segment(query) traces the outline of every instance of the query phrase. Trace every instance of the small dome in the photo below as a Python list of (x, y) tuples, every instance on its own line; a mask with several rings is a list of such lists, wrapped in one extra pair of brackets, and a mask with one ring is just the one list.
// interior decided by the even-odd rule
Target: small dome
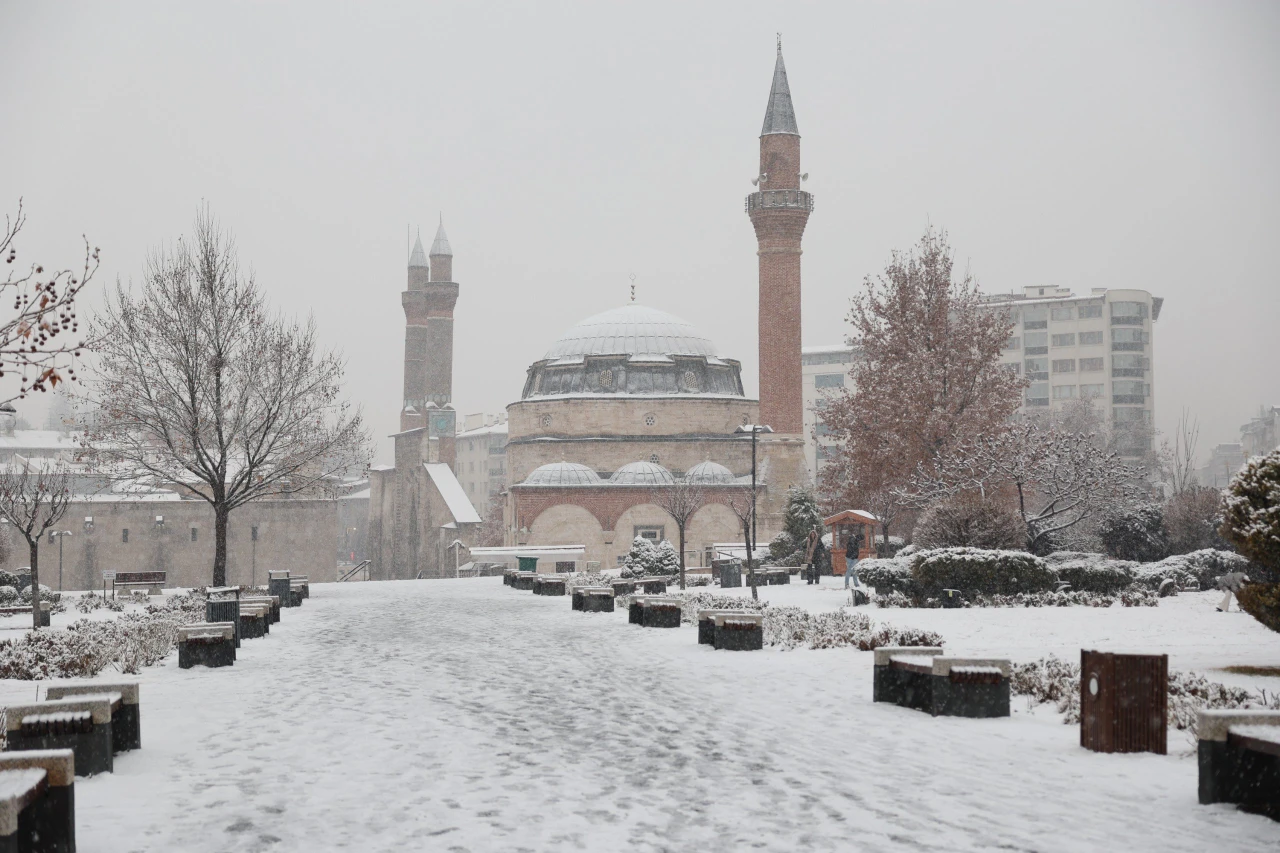
[(689, 469), (686, 475), (686, 480), (690, 483), (704, 485), (733, 484), (737, 479), (730, 470), (721, 464), (709, 460), (698, 464)]
[(522, 485), (541, 486), (573, 486), (596, 485), (602, 482), (596, 472), (587, 466), (576, 463), (560, 462), (547, 464), (537, 468), (528, 475)]
[(676, 355), (716, 357), (716, 347), (690, 323), (667, 313), (634, 303), (629, 304), (586, 318), (564, 333), (543, 357), (551, 360), (579, 358), (589, 355), (667, 356)]
[(615, 471), (608, 482), (615, 485), (669, 485), (675, 482), (673, 477), (668, 470), (655, 463), (641, 461), (628, 464)]

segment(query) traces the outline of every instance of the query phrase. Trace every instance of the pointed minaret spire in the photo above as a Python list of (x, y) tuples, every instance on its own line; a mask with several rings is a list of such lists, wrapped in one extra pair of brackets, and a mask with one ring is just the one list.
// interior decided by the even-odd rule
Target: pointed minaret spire
[(426, 253), (422, 244), (420, 232), (419, 232), (408, 262), (408, 267), (429, 267)]
[(779, 33), (777, 47), (777, 55), (772, 83), (761, 135), (776, 134), (799, 134), (784, 62), (781, 50), (781, 38)]
[(452, 256), (452, 252), (451, 247), (443, 226), (441, 214), (440, 222), (429, 254), (433, 257), (438, 256)]
[(429, 252), (431, 267), (431, 282), (452, 282), (452, 261), (453, 253), (447, 236), (443, 227), (442, 214), (439, 226)]

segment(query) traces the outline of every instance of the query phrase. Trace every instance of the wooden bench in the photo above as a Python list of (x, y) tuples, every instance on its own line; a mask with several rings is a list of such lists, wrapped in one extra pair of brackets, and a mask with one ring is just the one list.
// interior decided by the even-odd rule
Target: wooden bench
[(309, 598), (309, 576), (305, 575), (290, 575), (290, 581), (291, 589), (297, 592), (301, 599), (305, 599)]
[(723, 611), (712, 617), (713, 627), (713, 647), (718, 650), (763, 650), (763, 613), (739, 611)]
[(213, 667), (230, 666), (234, 664), (236, 657), (235, 624), (230, 622), (223, 623), (197, 623), (180, 628), (178, 640), (179, 660), (179, 668), (188, 669), (198, 665)]
[(1280, 711), (1230, 710), (1199, 710), (1197, 725), (1199, 778), (1198, 796), (1200, 804), (1233, 803), (1243, 810), (1264, 814), (1280, 820)]
[(88, 776), (103, 772), (113, 772), (113, 749), (112, 718), (122, 704), (122, 694), (113, 692), (10, 706), (6, 710), (6, 735), (9, 751), (71, 749), (75, 755), (75, 771), (77, 775)]
[(112, 746), (114, 754), (140, 748), (140, 691), (138, 682), (123, 681), (119, 682), (87, 682), (55, 683), (46, 687), (45, 698), (51, 700), (120, 694), (121, 702), (112, 714)]
[(241, 604), (260, 604), (268, 606), (269, 624), (275, 624), (280, 621), (281, 609), (281, 603), (279, 597), (274, 595), (269, 595), (265, 596), (257, 595), (241, 596)]
[[(18, 616), (23, 615), (31, 617), (32, 609), (30, 605), (21, 605), (19, 606), (10, 606), (0, 607), (0, 616)], [(50, 627), (52, 602), (44, 600), (39, 601), (40, 617), (40, 627)]]
[(0, 771), (0, 853), (17, 853), (21, 850), (35, 849), (37, 839), (33, 838), (29, 826), (34, 807), (48, 792), (48, 773), (40, 767)]
[(252, 603), (241, 601), (239, 605), (239, 632), (242, 638), (247, 639), (261, 638), (269, 634), (270, 626), (270, 605), (263, 603)]
[(167, 582), (167, 573), (163, 571), (152, 571), (150, 572), (115, 572), (112, 581), (112, 594), (114, 598), (119, 587), (124, 587), (131, 590), (136, 587), (144, 587), (152, 594), (159, 594)]
[(291, 591), (290, 573), (286, 570), (269, 570), (268, 575), (268, 593), (279, 598), (281, 607), (292, 607), (299, 606), (300, 602), (296, 601)]
[(534, 595), (555, 596), (564, 596), (567, 591), (567, 581), (563, 576), (549, 575), (535, 578), (533, 589)]
[(873, 683), (873, 701), (885, 701), (927, 712), (934, 716), (955, 716), (979, 718), (1010, 716), (1010, 661), (1005, 659), (944, 656), (938, 647), (884, 647), (875, 650), (875, 671)]
[(2, 847), (7, 839), (0, 835), (0, 850), (55, 851), (59, 853), (74, 853), (76, 848), (74, 794), (75, 760), (72, 749), (36, 750), (0, 753), (0, 775), (38, 769), (44, 773), (45, 791), (17, 812), (6, 811), (5, 820), (11, 815), (17, 819), (17, 833), (8, 837), (18, 842), (11, 848)]

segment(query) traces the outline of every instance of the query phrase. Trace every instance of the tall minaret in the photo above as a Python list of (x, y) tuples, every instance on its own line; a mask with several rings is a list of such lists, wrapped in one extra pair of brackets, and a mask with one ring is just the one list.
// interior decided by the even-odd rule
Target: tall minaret
[(779, 40), (776, 62), (760, 140), (759, 190), (746, 197), (746, 208), (757, 235), (759, 266), (759, 341), (760, 423), (770, 425), (776, 433), (796, 435), (803, 433), (803, 397), (801, 363), (801, 237), (814, 204), (812, 194), (800, 190), (800, 139)]
[(408, 267), (408, 289), (401, 295), (406, 318), (404, 381), (404, 398), (401, 416), (401, 431), (428, 426), (430, 436), (438, 439), (435, 461), (454, 463), (453, 443), (454, 415), (451, 405), (453, 341), (453, 312), (459, 291), (458, 283), (452, 282), (452, 252), (441, 221), (430, 251), (429, 263), (419, 235), (410, 257)]

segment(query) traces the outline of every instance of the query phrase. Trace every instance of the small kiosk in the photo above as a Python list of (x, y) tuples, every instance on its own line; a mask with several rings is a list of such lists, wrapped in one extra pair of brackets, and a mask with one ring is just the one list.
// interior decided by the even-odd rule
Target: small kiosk
[(843, 557), (847, 540), (860, 532), (864, 538), (858, 554), (859, 559), (876, 557), (875, 543), (876, 527), (879, 521), (874, 515), (862, 510), (846, 510), (824, 519), (824, 525), (832, 535), (831, 556), (832, 574), (839, 576), (844, 575), (844, 562)]

